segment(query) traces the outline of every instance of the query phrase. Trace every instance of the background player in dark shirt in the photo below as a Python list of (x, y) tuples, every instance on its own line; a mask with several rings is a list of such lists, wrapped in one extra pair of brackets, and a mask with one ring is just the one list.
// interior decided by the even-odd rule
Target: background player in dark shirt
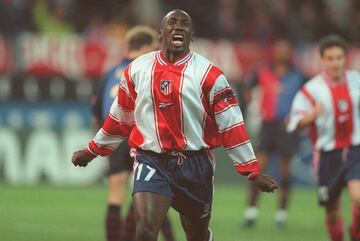
[[(292, 46), (286, 39), (279, 39), (274, 43), (273, 50), (273, 61), (269, 64), (263, 67), (251, 78), (247, 82), (248, 89), (247, 94), (249, 100), (250, 98), (249, 93), (253, 87), (258, 86), (260, 91), (260, 112), (262, 121), (261, 132), (259, 138), (259, 144), (257, 150), (257, 157), (260, 163), (262, 170), (266, 168), (271, 157), (274, 153), (279, 156), (280, 194), (278, 210), (275, 214), (275, 221), (278, 227), (284, 227), (287, 216), (287, 211), (290, 183), (290, 162), (298, 147), (298, 135), (296, 132), (292, 133), (287, 133), (285, 123), (290, 110), (292, 101), (296, 93), (301, 87), (305, 81), (305, 76), (292, 64)], [(260, 194), (258, 188), (253, 185), (250, 188), (248, 198), (248, 206), (244, 213), (245, 219), (243, 224), (244, 228), (253, 226), (258, 215), (257, 201)]]

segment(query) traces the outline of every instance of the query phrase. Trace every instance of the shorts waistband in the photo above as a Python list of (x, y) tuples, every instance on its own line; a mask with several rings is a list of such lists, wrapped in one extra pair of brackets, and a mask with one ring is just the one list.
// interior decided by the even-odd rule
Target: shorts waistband
[(360, 148), (360, 145), (350, 145), (350, 146), (339, 148), (331, 150), (320, 150), (321, 155), (322, 154), (333, 153), (337, 153), (345, 151), (348, 151), (352, 149), (356, 149)]
[(206, 154), (206, 149), (204, 149), (193, 151), (183, 151), (177, 152), (179, 151), (168, 152), (158, 153), (151, 151), (147, 150), (137, 149), (138, 152), (141, 153), (155, 157), (161, 159), (165, 159), (177, 157), (180, 155), (186, 157), (186, 158), (194, 156)]

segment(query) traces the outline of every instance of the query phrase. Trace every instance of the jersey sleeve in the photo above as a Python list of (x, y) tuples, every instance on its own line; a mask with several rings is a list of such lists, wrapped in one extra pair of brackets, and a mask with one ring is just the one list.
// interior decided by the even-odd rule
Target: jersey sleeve
[(222, 143), (233, 163), (236, 169), (240, 174), (245, 175), (251, 178), (260, 173), (260, 168), (247, 133), (244, 122), (243, 117), (236, 98), (224, 75), (222, 73), (216, 80), (209, 94), (209, 99), (213, 112), (216, 123), (218, 127), (219, 133)]
[(298, 91), (293, 100), (289, 116), (289, 121), (287, 127), (287, 131), (290, 132), (295, 131), (297, 128), (299, 123), (305, 115), (310, 114), (313, 110), (314, 104), (315, 106), (315, 101), (314, 99), (306, 89), (304, 86), (302, 89)]
[(134, 103), (135, 99), (130, 93), (132, 92), (134, 87), (132, 81), (130, 81), (129, 72), (129, 67), (127, 67), (124, 72), (123, 76), (120, 81), (118, 93), (117, 97), (114, 100), (110, 109), (110, 111), (103, 125), (92, 140), (90, 141), (86, 151), (94, 156), (99, 156), (97, 155), (105, 156), (111, 153), (115, 149), (116, 149), (123, 140), (130, 135), (131, 130), (135, 124), (134, 119)]

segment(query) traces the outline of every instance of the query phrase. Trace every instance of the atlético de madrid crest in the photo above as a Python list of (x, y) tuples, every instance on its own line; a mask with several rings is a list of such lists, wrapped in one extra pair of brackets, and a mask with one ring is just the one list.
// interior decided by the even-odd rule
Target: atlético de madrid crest
[(161, 80), (160, 83), (160, 88), (161, 92), (165, 95), (169, 95), (172, 91), (172, 81), (168, 80)]
[(338, 109), (339, 107), (340, 112), (346, 112), (348, 108), (348, 103), (346, 99), (340, 99), (337, 104), (338, 104)]

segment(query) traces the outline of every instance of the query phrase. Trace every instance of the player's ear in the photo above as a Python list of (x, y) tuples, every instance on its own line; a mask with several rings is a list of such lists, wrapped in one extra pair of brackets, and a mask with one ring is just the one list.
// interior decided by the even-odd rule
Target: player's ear
[(191, 39), (190, 37), (192, 43), (194, 40), (193, 35), (194, 37), (194, 32), (191, 33)]
[(158, 38), (160, 42), (162, 39), (162, 30), (160, 28), (159, 33), (159, 35)]

